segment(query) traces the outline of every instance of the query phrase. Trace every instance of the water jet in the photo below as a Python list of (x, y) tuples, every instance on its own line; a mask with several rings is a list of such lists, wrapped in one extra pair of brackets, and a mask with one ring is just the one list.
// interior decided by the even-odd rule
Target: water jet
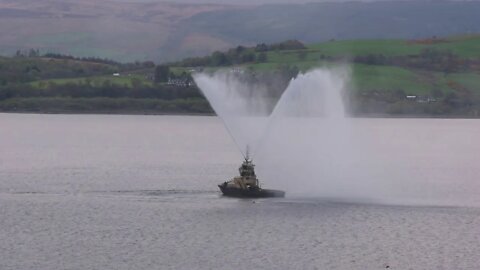
[[(276, 103), (273, 110), (269, 110), (271, 100), (265, 93), (265, 89), (260, 85), (249, 85), (241, 81), (231, 73), (222, 71), (211, 74), (197, 74), (193, 76), (196, 83), (210, 103), (217, 114), (223, 121), (227, 130), (242, 153), (245, 159), (239, 170), (241, 175), (219, 185), (220, 189), (224, 195), (242, 197), (284, 197), (284, 191), (265, 190), (260, 187), (250, 152), (257, 158), (261, 172), (265, 178), (278, 182), (284, 180), (299, 185), (305, 176), (304, 172), (309, 172), (312, 166), (311, 162), (304, 162), (309, 151), (326, 152), (315, 147), (298, 151), (305, 141), (294, 136), (295, 130), (299, 130), (300, 126), (312, 128), (304, 134), (311, 134), (307, 141), (312, 143), (312, 133), (318, 133), (319, 138), (327, 139), (324, 135), (331, 132), (329, 144), (336, 145), (343, 143), (342, 135), (337, 136), (339, 131), (343, 133), (343, 124), (338, 124), (345, 119), (345, 111), (341, 97), (348, 73), (345, 69), (317, 69), (300, 75), (290, 81), (288, 86)], [(328, 165), (328, 159), (315, 159)], [(330, 150), (327, 154), (334, 154)]]

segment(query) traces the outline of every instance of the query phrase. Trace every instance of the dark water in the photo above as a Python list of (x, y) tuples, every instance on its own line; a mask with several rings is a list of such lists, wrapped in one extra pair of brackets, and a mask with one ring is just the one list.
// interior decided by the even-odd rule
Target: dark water
[[(374, 203), (370, 204), (329, 198), (296, 196), (272, 200), (243, 200), (222, 198), (214, 185), (234, 175), (241, 156), (218, 119), (213, 117), (32, 115), (0, 114), (0, 269), (386, 269), (468, 269), (480, 269), (480, 247), (479, 168), (478, 163), (480, 122), (473, 120), (360, 120), (375, 134), (382, 149), (394, 149), (398, 166), (430, 177), (416, 188), (411, 185), (398, 185), (399, 194), (414, 194), (402, 205)], [(423, 196), (435, 198), (423, 204), (407, 203), (421, 200)], [(419, 189), (437, 186), (434, 191), (421, 193)], [(414, 137), (419, 141), (406, 145)]]

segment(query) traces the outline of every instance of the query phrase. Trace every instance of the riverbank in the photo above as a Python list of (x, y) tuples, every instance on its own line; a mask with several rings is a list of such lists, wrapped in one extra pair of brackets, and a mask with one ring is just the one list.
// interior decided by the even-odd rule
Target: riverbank
[(199, 98), (181, 99), (166, 100), (158, 99), (111, 98), (77, 98), (51, 97), (43, 98), (17, 98), (5, 100), (0, 102), (0, 112), (19, 113), (34, 113), (57, 114), (150, 114), (154, 115), (167, 114), (190, 115), (212, 115), (213, 113), (207, 101)]
[[(48, 110), (38, 111), (19, 110), (7, 111), (0, 110), (0, 114), (37, 114), (54, 115), (58, 114), (71, 115), (130, 115), (163, 116), (218, 116), (213, 112), (198, 113), (192, 112), (174, 112), (139, 110), (140, 111), (118, 110), (112, 110), (82, 111), (75, 111), (69, 110), (59, 111), (61, 110), (53, 111)], [(460, 115), (444, 115), (406, 114), (389, 114), (374, 113), (370, 114), (360, 114), (347, 116), (347, 118), (359, 118), (384, 119), (388, 118), (393, 119), (480, 119), (480, 116)]]

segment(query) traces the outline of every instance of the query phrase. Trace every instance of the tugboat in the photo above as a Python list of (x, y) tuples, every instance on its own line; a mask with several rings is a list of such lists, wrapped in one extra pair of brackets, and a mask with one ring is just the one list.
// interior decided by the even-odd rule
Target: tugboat
[(249, 156), (247, 147), (247, 154), (243, 163), (239, 169), (240, 176), (235, 177), (230, 181), (225, 182), (219, 185), (218, 186), (225, 197), (226, 196), (244, 198), (258, 198), (281, 197), (285, 197), (285, 191), (276, 190), (262, 189), (260, 185), (254, 169), (255, 166)]

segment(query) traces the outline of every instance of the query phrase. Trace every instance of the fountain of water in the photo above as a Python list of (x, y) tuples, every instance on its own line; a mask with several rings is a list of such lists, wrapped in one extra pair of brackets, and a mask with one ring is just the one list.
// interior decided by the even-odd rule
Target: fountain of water
[(257, 162), (261, 177), (294, 194), (320, 195), (326, 197), (352, 196), (351, 190), (358, 196), (359, 187), (351, 181), (358, 178), (362, 174), (358, 168), (351, 169), (358, 160), (359, 154), (358, 145), (354, 144), (354, 140), (350, 123), (350, 119), (345, 116), (346, 112), (342, 97), (349, 80), (349, 72), (347, 67), (332, 69), (317, 69), (300, 75), (292, 81), (278, 102), (268, 121), (268, 126), (262, 137)]
[(264, 86), (258, 85), (248, 85), (240, 80), (232, 73), (221, 71), (212, 75), (204, 74), (194, 74), (194, 80), (210, 103), (215, 112), (223, 121), (228, 131), (245, 158), (247, 146), (250, 150), (251, 157), (255, 154), (260, 138), (265, 131), (267, 119), (269, 114), (269, 100), (265, 94)]
[(197, 74), (194, 79), (209, 101), (216, 112), (224, 121), (227, 128), (241, 150), (250, 145), (255, 155), (259, 174), (265, 181), (296, 193), (312, 193), (333, 196), (337, 192), (345, 193), (344, 187), (354, 187), (357, 192), (359, 188), (349, 184), (350, 175), (345, 173), (354, 161), (355, 146), (351, 144), (348, 120), (345, 116), (345, 108), (341, 97), (348, 82), (349, 74), (347, 67), (335, 69), (315, 69), (292, 80), (270, 114), (268, 110), (268, 100), (260, 86), (247, 86), (228, 73), (222, 72), (211, 75)]
[[(433, 134), (413, 120), (356, 119), (345, 116), (345, 106), (342, 100), (342, 94), (349, 85), (349, 68), (339, 68), (329, 69), (321, 68), (300, 75), (291, 82), (271, 112), (270, 101), (259, 86), (246, 85), (229, 73), (217, 73), (213, 75), (197, 74), (195, 80), (217, 113), (224, 121), (232, 136), (242, 151), (251, 144), (257, 166), (257, 174), (263, 183), (288, 191), (289, 197), (302, 196), (310, 196), (351, 201), (362, 201), (366, 200), (385, 203), (429, 203), (442, 204), (449, 195), (449, 201), (459, 205), (468, 204), (461, 195), (471, 190), (478, 190), (478, 184), (464, 172), (475, 171), (464, 164), (472, 164), (471, 158), (459, 156), (455, 160), (427, 154), (449, 145), (448, 136)], [(467, 146), (462, 147), (456, 143), (456, 147), (468, 154)], [(438, 121), (423, 121), (429, 125), (439, 125)], [(465, 180), (457, 179), (455, 172), (464, 176)], [(430, 150), (427, 152), (419, 152), (416, 148)], [(450, 183), (453, 178), (462, 185)], [(436, 171), (445, 171), (440, 176)], [(397, 127), (398, 122), (404, 126)]]

